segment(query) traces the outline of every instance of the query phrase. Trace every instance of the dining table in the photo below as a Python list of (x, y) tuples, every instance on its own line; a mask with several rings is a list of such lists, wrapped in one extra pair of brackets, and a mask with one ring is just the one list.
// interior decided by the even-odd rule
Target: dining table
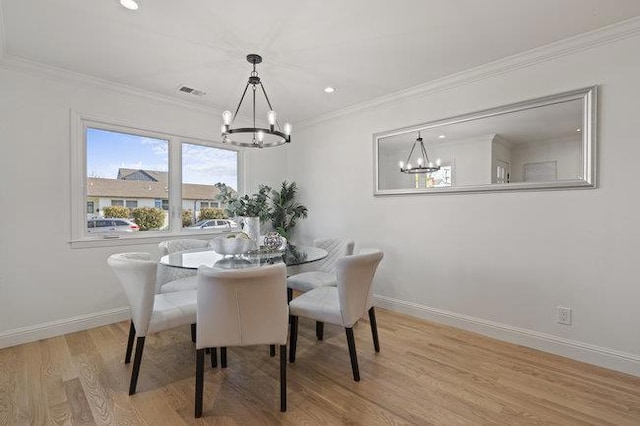
[(261, 249), (251, 250), (245, 253), (237, 255), (225, 255), (218, 253), (212, 248), (192, 249), (168, 254), (161, 257), (160, 263), (170, 267), (196, 270), (199, 266), (203, 265), (225, 269), (241, 269), (283, 262), (289, 267), (321, 260), (327, 256), (328, 252), (321, 248), (310, 246), (288, 244), (284, 250), (267, 250)]

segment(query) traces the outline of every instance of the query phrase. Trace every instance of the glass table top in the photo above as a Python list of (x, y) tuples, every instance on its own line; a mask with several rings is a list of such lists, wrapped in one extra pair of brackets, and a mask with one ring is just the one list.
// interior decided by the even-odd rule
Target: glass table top
[(160, 260), (161, 264), (172, 267), (188, 269), (196, 269), (201, 265), (226, 269), (240, 269), (283, 262), (288, 266), (298, 265), (323, 259), (328, 255), (327, 251), (320, 248), (308, 246), (296, 246), (290, 245), (283, 251), (271, 251), (251, 252), (239, 255), (224, 255), (217, 253), (212, 248), (202, 249), (196, 249), (173, 253), (163, 256)]

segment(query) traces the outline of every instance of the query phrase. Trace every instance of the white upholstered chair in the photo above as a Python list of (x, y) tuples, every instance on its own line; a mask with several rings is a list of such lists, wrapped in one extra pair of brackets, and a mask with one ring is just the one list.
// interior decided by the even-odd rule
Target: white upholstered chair
[[(190, 290), (195, 290), (197, 285), (197, 271), (189, 269), (171, 267), (158, 263), (157, 268), (156, 293), (167, 293)], [(174, 240), (169, 240), (159, 243), (160, 255), (161, 257), (165, 255), (186, 250), (208, 248), (208, 242), (203, 240), (195, 239), (176, 239)], [(193, 342), (195, 342), (196, 324), (191, 324), (191, 337)]]
[(286, 297), (286, 266), (281, 263), (272, 265), (238, 270), (224, 270), (201, 266), (198, 271), (197, 299), (196, 378), (195, 407), (195, 417), (201, 417), (203, 409), (204, 363), (205, 349), (221, 347), (221, 366), (226, 368), (226, 350), (227, 346), (271, 345), (280, 344), (280, 392), (281, 411), (286, 411), (286, 348), (288, 328), (288, 309)]
[[(156, 287), (158, 293), (168, 293), (178, 291), (191, 290), (195, 290), (197, 281), (197, 274), (194, 270), (170, 267), (158, 263), (158, 269)], [(193, 239), (179, 239), (175, 240), (170, 240), (159, 243), (160, 255), (161, 256), (185, 250), (207, 248), (209, 243), (203, 240)]]
[(196, 290), (191, 290), (161, 294), (155, 294), (156, 273), (157, 262), (150, 260), (150, 253), (122, 253), (113, 255), (108, 258), (108, 264), (111, 268), (123, 286), (130, 305), (132, 317), (125, 358), (125, 364), (130, 362), (134, 341), (136, 339), (136, 348), (129, 390), (129, 396), (135, 393), (144, 346), (147, 334), (196, 323)]
[[(342, 257), (352, 255), (354, 250), (354, 241), (346, 239), (317, 239), (313, 242), (315, 247), (321, 248), (327, 251), (328, 255), (324, 259), (312, 263), (313, 270), (292, 275), (287, 278), (288, 296), (288, 300), (292, 301), (292, 291), (305, 292), (316, 288), (325, 287), (334, 287), (338, 284), (335, 272), (337, 260)], [(316, 325), (316, 336), (318, 340), (323, 340), (323, 322), (317, 320)]]
[(353, 326), (368, 310), (375, 352), (380, 352), (374, 308), (372, 304), (372, 281), (377, 268), (383, 257), (382, 250), (361, 250), (359, 254), (340, 258), (336, 263), (337, 287), (322, 287), (311, 290), (292, 300), (289, 305), (291, 319), (290, 346), (290, 362), (295, 362), (297, 338), (298, 316), (306, 317), (314, 320), (338, 325), (345, 328), (352, 367), (353, 377), (356, 382), (360, 380), (353, 330)]

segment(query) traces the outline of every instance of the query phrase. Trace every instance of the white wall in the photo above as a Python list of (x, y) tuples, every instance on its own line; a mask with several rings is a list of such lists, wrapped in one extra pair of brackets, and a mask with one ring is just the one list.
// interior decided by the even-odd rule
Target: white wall
[(491, 183), (490, 165), (491, 161), (491, 142), (494, 135), (487, 135), (468, 139), (435, 143), (433, 145), (432, 153), (429, 154), (433, 159), (440, 158), (444, 164), (453, 164), (452, 178), (454, 186), (482, 185)]
[[(20, 341), (20, 334), (64, 324), (69, 318), (89, 316), (127, 306), (123, 292), (106, 264), (106, 257), (113, 253), (127, 251), (149, 251), (156, 255), (156, 244), (99, 248), (72, 249), (69, 243), (71, 235), (70, 207), (70, 110), (134, 122), (145, 128), (205, 139), (215, 139), (219, 134), (219, 114), (178, 105), (160, 100), (73, 80), (47, 76), (41, 73), (16, 71), (10, 66), (0, 66), (0, 213), (0, 345)], [(277, 186), (285, 177), (284, 152), (270, 149), (251, 151), (246, 157), (245, 169), (246, 187), (252, 191), (262, 182)]]
[[(445, 88), (376, 104), (296, 129), (296, 143), (290, 146), (288, 163), (292, 178), (298, 182), (303, 202), (309, 207), (309, 219), (300, 223), (299, 238), (308, 240), (321, 236), (350, 236), (362, 247), (379, 247), (386, 253), (374, 286), (379, 304), (630, 372), (640, 375), (640, 296), (638, 250), (640, 240), (639, 203), (636, 174), (640, 145), (637, 141), (637, 115), (640, 110), (640, 39), (638, 35), (565, 55), (551, 55), (547, 60), (509, 68)], [(583, 87), (599, 84), (599, 187), (594, 190), (574, 190), (373, 197), (371, 134)], [(555, 323), (556, 305), (573, 308), (573, 326), (563, 326)]]
[(556, 161), (557, 167), (557, 179), (561, 180), (578, 179), (582, 178), (582, 170), (581, 166), (582, 158), (582, 141), (580, 136), (547, 141), (540, 141), (518, 144), (514, 145), (511, 152), (512, 154), (511, 182), (524, 182), (524, 164), (531, 163), (551, 161)]

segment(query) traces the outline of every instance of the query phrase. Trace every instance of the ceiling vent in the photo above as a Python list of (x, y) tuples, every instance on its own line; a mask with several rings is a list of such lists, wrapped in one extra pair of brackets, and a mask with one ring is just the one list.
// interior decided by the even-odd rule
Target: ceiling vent
[(201, 97), (205, 95), (208, 94), (204, 91), (203, 91), (186, 86), (180, 86), (177, 91)]

